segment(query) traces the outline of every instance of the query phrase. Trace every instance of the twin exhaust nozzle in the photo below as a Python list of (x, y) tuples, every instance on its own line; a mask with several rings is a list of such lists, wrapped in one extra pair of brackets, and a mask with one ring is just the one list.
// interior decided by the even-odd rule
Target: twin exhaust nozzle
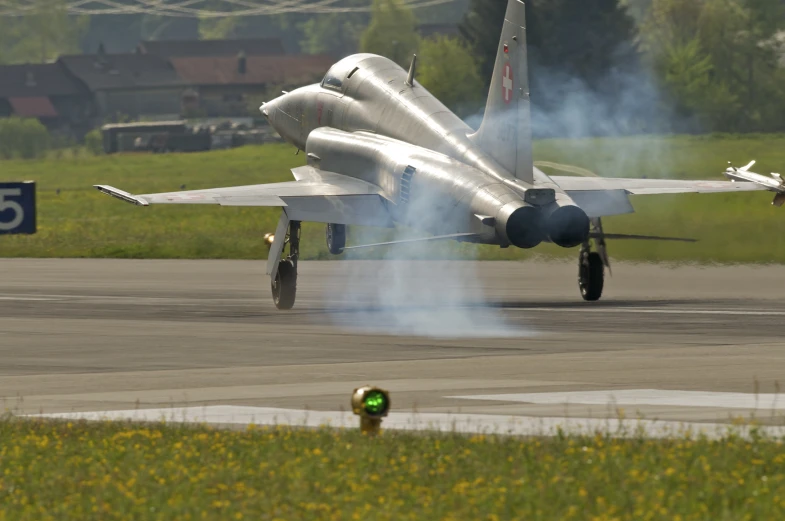
[(584, 210), (574, 204), (557, 201), (544, 207), (537, 207), (524, 205), (516, 207), (512, 206), (503, 208), (497, 221), (503, 227), (499, 231), (504, 233), (511, 244), (517, 247), (530, 250), (545, 241), (551, 242), (561, 247), (568, 248), (576, 247), (588, 241), (590, 233), (590, 220)]

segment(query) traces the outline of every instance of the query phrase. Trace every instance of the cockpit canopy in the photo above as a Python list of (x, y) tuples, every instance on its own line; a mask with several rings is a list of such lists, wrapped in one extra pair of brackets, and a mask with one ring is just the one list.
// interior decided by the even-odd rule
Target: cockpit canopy
[(345, 91), (346, 81), (352, 77), (359, 69), (357, 65), (359, 61), (358, 56), (351, 56), (340, 61), (334, 65), (326, 74), (321, 84), (322, 88), (343, 92)]

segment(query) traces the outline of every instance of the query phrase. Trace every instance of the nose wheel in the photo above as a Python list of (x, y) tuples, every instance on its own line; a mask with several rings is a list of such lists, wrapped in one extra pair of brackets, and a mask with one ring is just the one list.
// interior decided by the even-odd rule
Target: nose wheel
[(274, 277), (271, 278), (271, 287), (273, 300), (276, 307), (280, 310), (291, 310), (294, 306), (296, 298), (299, 250), (301, 227), (301, 223), (297, 221), (291, 221), (289, 225), (289, 230), (286, 241), (289, 246), (289, 255), (285, 258), (279, 261), (277, 270)]
[[(589, 240), (582, 245), (579, 258), (579, 287), (582, 298), (586, 301), (592, 302), (600, 300), (603, 294), (605, 274), (605, 267), (609, 265), (606, 245), (601, 221), (598, 217), (597, 219), (592, 219), (592, 229)], [(595, 241), (598, 252), (592, 251), (591, 239)]]

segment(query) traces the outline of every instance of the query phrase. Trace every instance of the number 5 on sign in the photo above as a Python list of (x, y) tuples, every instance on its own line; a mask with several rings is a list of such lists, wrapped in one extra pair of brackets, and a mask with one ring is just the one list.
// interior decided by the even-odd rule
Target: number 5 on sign
[(22, 183), (0, 183), (0, 234), (36, 234), (36, 211), (35, 182), (24, 182)]

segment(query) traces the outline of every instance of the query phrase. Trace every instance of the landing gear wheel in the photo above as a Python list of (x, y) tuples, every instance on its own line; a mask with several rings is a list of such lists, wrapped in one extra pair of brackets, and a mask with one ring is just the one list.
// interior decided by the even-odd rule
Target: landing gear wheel
[(582, 249), (580, 258), (579, 273), (579, 285), (582, 297), (586, 301), (598, 301), (602, 296), (604, 285), (604, 264), (599, 253), (595, 252), (590, 252), (586, 249)]
[(326, 231), (326, 239), (329, 252), (333, 255), (339, 255), (343, 253), (346, 245), (346, 226), (339, 224), (327, 224)]
[(294, 264), (291, 260), (286, 259), (279, 262), (278, 270), (275, 276), (272, 280), (271, 286), (274, 304), (280, 310), (291, 310), (295, 304), (297, 284), (297, 270)]
[(271, 281), (271, 285), (273, 300), (276, 307), (280, 310), (291, 310), (294, 306), (296, 297), (298, 264), (300, 250), (301, 222), (292, 220), (289, 224), (289, 233), (287, 234), (286, 241), (289, 246), (289, 256), (279, 261), (277, 271)]

